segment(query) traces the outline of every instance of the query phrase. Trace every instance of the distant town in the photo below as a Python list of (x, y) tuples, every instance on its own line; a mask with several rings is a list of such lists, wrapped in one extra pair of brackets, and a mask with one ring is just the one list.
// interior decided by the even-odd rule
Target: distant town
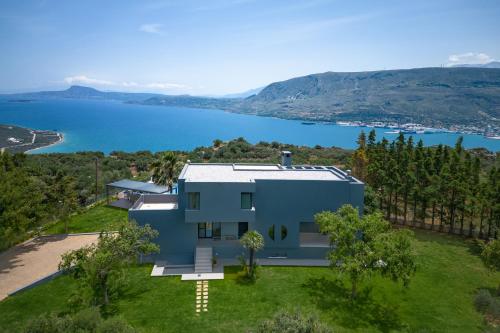
[(383, 128), (388, 129), (387, 134), (396, 134), (401, 132), (405, 134), (422, 134), (445, 133), (456, 133), (469, 134), (482, 135), (486, 138), (500, 140), (500, 128), (493, 126), (487, 126), (486, 128), (482, 128), (472, 125), (454, 125), (448, 128), (440, 127), (439, 128), (429, 127), (416, 123), (409, 123), (399, 124), (391, 122), (377, 122), (347, 121), (337, 121), (336, 124), (340, 126), (349, 126), (375, 128)]

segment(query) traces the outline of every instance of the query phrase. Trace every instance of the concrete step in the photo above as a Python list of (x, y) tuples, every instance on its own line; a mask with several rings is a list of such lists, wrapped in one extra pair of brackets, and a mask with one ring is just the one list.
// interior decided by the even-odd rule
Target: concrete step
[(211, 273), (212, 271), (212, 261), (213, 251), (211, 247), (197, 247), (195, 251), (195, 273)]

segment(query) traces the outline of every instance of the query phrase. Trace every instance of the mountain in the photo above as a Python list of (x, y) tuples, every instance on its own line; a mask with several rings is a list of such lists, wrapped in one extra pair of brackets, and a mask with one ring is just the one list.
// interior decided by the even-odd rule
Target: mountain
[(470, 68), (422, 68), (418, 69), (340, 73), (330, 72), (305, 76), (270, 84), (257, 95), (245, 99), (231, 107), (232, 111), (259, 115), (293, 119), (322, 120), (326, 121), (343, 120), (417, 122), (432, 126), (447, 125), (475, 125), (498, 124), (500, 117), (500, 69)]
[(484, 64), (463, 64), (455, 65), (452, 67), (457, 67), (476, 68), (500, 68), (500, 61), (495, 61)]
[(7, 98), (11, 100), (47, 99), (56, 98), (85, 99), (114, 100), (123, 101), (141, 101), (161, 95), (157, 94), (149, 93), (135, 93), (113, 92), (105, 92), (97, 90), (93, 88), (75, 85), (65, 90), (59, 91), (46, 91), (27, 93), (23, 93), (4, 95), (0, 95), (0, 97)]

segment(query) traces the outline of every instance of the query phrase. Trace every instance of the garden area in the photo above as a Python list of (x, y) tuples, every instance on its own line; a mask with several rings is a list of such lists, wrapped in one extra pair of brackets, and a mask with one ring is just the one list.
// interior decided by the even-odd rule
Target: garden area
[[(294, 267), (260, 267), (254, 284), (241, 279), (240, 267), (226, 267), (224, 280), (210, 281), (210, 311), (195, 315), (195, 283), (183, 281), (178, 277), (153, 278), (149, 276), (152, 267), (148, 265), (132, 266), (126, 270), (126, 286), (121, 293), (114, 296), (106, 310), (105, 316), (122, 318), (140, 332), (251, 332), (262, 322), (283, 308), (292, 311), (299, 310), (304, 313), (312, 313), (335, 332), (437, 331), (442, 332), (481, 332), (486, 328), (483, 317), (474, 307), (474, 297), (480, 288), (495, 290), (500, 279), (500, 274), (488, 271), (477, 254), (474, 244), (458, 237), (417, 230), (413, 246), (417, 256), (417, 271), (408, 288), (385, 279), (374, 277), (361, 283), (358, 296), (355, 300), (351, 300), (349, 282), (335, 279), (335, 274), (328, 268)], [(64, 314), (72, 312), (69, 301), (78, 284), (68, 276), (61, 276), (51, 281), (8, 298), (0, 303), (0, 332), (19, 332), (31, 319), (49, 313)]]
[[(80, 233), (106, 231), (114, 231), (127, 222), (128, 218), (128, 211), (121, 209), (100, 204), (99, 205), (85, 209), (79, 213), (71, 216), (68, 219), (68, 233)], [(65, 234), (65, 224), (61, 219), (55, 223), (47, 227), (42, 233), (46, 235), (57, 234)]]

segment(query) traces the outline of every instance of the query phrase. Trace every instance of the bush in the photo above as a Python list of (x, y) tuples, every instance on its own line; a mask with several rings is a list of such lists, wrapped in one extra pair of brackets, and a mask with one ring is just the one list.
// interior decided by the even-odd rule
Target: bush
[(485, 314), (490, 305), (493, 299), (493, 298), (489, 291), (485, 289), (481, 289), (476, 295), (474, 300), (474, 304), (477, 311)]
[(476, 309), (487, 316), (489, 320), (493, 320), (496, 321), (500, 319), (500, 300), (491, 295), (489, 291), (485, 289), (481, 289), (476, 295), (474, 302)]
[(317, 319), (317, 317), (310, 315), (302, 315), (298, 310), (293, 313), (283, 312), (279, 312), (271, 319), (265, 321), (258, 326), (256, 333), (331, 333), (332, 331)]
[(47, 315), (43, 315), (29, 322), (24, 331), (26, 333), (132, 333), (137, 332), (121, 318), (113, 318), (104, 320), (101, 316), (98, 309), (94, 307), (80, 311), (73, 316), (58, 317), (54, 314)]

